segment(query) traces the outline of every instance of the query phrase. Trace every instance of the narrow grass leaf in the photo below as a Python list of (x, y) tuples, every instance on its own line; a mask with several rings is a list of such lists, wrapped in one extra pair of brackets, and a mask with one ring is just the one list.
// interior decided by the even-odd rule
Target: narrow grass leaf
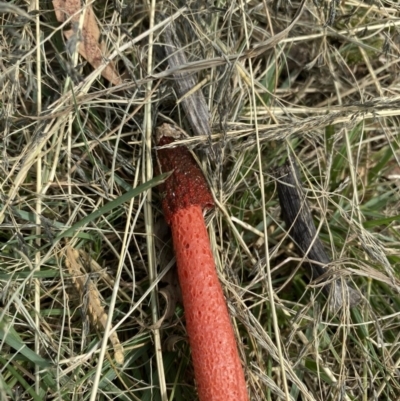
[(96, 219), (106, 213), (128, 201), (153, 187), (154, 187), (165, 181), (165, 180), (171, 173), (165, 173), (137, 187), (132, 189), (114, 200), (109, 202), (105, 205), (99, 209), (88, 215), (84, 218), (76, 223), (68, 229), (61, 233), (56, 237), (56, 240), (60, 240), (62, 238), (69, 237), (73, 236), (75, 232), (83, 227), (90, 222)]
[(43, 399), (39, 396), (38, 396), (34, 390), (24, 378), (22, 377), (17, 369), (9, 363), (7, 365), (7, 362), (4, 358), (0, 356), (0, 363), (4, 368), (6, 365), (6, 370), (14, 377), (23, 388), (33, 401), (43, 401)]
[(6, 327), (6, 324), (0, 324), (0, 340), (4, 341), (8, 345), (17, 351), (31, 362), (36, 365), (42, 368), (47, 368), (51, 366), (51, 363), (40, 356), (33, 351), (24, 344), (22, 340), (19, 336), (17, 332), (11, 327)]
[(372, 220), (370, 220), (363, 222), (364, 229), (365, 228), (371, 228), (379, 226), (386, 226), (391, 223), (395, 221), (400, 221), (400, 215), (395, 215), (395, 216), (384, 218)]
[(11, 273), (0, 273), (0, 280), (6, 281), (13, 280), (21, 280), (25, 279), (29, 277), (32, 278), (43, 279), (59, 277), (60, 273), (58, 270), (54, 270), (48, 269), (47, 270), (43, 270), (35, 272), (32, 272), (32, 270), (26, 270), (18, 271)]

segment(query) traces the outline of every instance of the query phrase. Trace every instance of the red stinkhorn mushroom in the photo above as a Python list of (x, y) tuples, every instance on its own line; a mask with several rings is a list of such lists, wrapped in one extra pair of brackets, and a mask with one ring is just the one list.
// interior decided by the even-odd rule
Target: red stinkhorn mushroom
[[(179, 280), (181, 288), (185, 313), (187, 330), (191, 349), (196, 382), (200, 401), (247, 401), (248, 397), (244, 375), (234, 335), (222, 289), (217, 276), (213, 257), (203, 215), (203, 209), (213, 208), (213, 199), (201, 170), (185, 146), (159, 149), (157, 153), (160, 172), (174, 171), (163, 185), (162, 204), (166, 220), (171, 227)], [(157, 141), (159, 146), (172, 143), (178, 131), (166, 123), (157, 130)]]

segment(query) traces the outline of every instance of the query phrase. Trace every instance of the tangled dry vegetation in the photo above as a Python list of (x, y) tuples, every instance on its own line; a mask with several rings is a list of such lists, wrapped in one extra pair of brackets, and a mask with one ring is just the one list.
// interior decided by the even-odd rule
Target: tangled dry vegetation
[[(52, 1), (1, 1), (1, 100), (0, 321), (0, 398), (20, 400), (196, 400), (190, 354), (167, 231), (161, 221), (159, 194), (151, 190), (160, 182), (152, 162), (152, 133), (158, 124), (171, 120), (191, 132), (174, 80), (178, 73), (191, 73), (209, 108), (212, 136), (196, 136), (185, 141), (199, 156), (219, 207), (207, 218), (218, 270), (232, 316), (252, 400), (395, 400), (400, 398), (399, 281), (400, 255), (400, 179), (399, 146), (400, 84), (399, 80), (400, 8), (397, 1), (381, 0), (229, 1), (149, 2), (116, 0), (92, 2), (100, 33), (101, 63), (94, 67), (76, 52), (85, 27), (56, 19)], [(290, 155), (297, 161), (318, 233), (332, 260), (332, 278), (347, 280), (363, 297), (358, 307), (331, 311), (320, 284), (311, 278), (309, 266), (292, 242), (281, 216), (274, 172)], [(169, 26), (175, 28), (188, 62), (171, 70), (165, 60), (165, 33)], [(122, 81), (112, 85), (100, 72), (111, 60)], [(73, 30), (68, 39), (63, 33)]]

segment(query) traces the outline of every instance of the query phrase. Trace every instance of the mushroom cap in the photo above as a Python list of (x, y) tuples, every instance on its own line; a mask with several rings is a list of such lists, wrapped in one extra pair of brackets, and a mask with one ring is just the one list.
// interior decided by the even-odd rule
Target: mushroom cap
[[(214, 207), (214, 201), (206, 180), (200, 168), (188, 149), (184, 146), (176, 146), (178, 147), (159, 149), (157, 152), (158, 165), (161, 173), (172, 171), (171, 176), (161, 185), (162, 203), (165, 217), (168, 224), (170, 224), (172, 216), (179, 210), (188, 208), (189, 206), (196, 205), (200, 206), (202, 210), (206, 209), (210, 209)], [(162, 146), (170, 144), (174, 142), (174, 138), (167, 136), (158, 136), (158, 146)]]

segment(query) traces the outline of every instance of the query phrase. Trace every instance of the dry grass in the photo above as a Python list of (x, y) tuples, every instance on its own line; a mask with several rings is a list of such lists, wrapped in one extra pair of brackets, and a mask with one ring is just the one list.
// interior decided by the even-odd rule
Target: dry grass
[[(192, 72), (202, 89), (211, 114), (212, 142), (220, 144), (214, 159), (209, 151), (209, 138), (198, 136), (187, 141), (201, 156), (219, 206), (207, 218), (219, 273), (239, 340), (251, 400), (400, 400), (399, 298), (400, 238), (399, 88), (400, 8), (396, 1), (305, 1), (303, 12), (288, 35), (278, 34), (288, 27), (300, 4), (286, 1), (188, 2), (179, 7), (173, 2), (151, 2), (95, 1), (94, 8), (102, 34), (105, 59), (113, 59), (125, 82), (114, 88), (82, 58), (68, 52), (62, 28), (56, 21), (51, 1), (13, 1), (0, 3), (2, 26), (0, 33), (1, 166), (0, 233), (2, 240), (0, 266), (0, 398), (24, 400), (194, 400), (196, 396), (182, 309), (170, 256), (166, 255), (158, 222), (161, 212), (153, 174), (151, 140), (155, 126), (169, 118), (188, 130), (182, 107), (176, 105), (172, 71), (166, 67), (162, 49), (162, 30), (174, 21), (189, 61), (178, 70)], [(345, 278), (364, 295), (360, 307), (332, 314), (318, 284), (309, 280), (307, 265), (291, 242), (280, 215), (273, 169), (284, 162), (289, 153), (296, 156), (319, 233), (334, 262), (336, 276)], [(96, 285), (96, 303), (109, 315), (104, 328), (89, 323), (88, 290)], [(72, 277), (66, 266), (67, 249), (80, 250), (82, 269)], [(124, 364), (116, 364), (112, 345), (106, 338), (115, 332), (124, 350)], [(81, 295), (73, 285), (78, 279)]]

